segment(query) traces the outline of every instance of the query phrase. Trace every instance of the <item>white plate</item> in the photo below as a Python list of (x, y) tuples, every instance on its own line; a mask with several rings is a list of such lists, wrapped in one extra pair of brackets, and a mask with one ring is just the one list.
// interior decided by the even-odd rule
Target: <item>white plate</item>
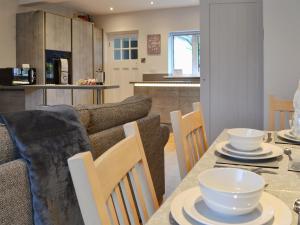
[(291, 132), (291, 130), (280, 130), (282, 131), (278, 131), (277, 134), (278, 136), (284, 139), (285, 139), (295, 142), (300, 142), (300, 139), (294, 136), (293, 135)]
[(227, 225), (231, 224), (248, 225), (261, 225), (265, 224), (273, 219), (274, 215), (274, 207), (266, 198), (263, 193), (261, 198), (259, 206), (252, 212), (248, 214), (239, 216), (228, 216), (217, 213), (208, 208), (202, 199), (201, 192), (199, 188), (194, 188), (189, 190), (190, 191), (184, 203), (184, 210), (186, 214), (196, 221), (206, 225), (214, 224), (215, 225)]
[[(194, 189), (199, 189), (199, 187), (194, 187), (196, 188), (189, 189), (177, 195), (173, 200), (171, 204), (171, 214), (174, 220), (180, 225), (197, 225), (200, 224), (196, 221), (188, 217), (184, 211), (183, 206), (186, 199), (190, 194), (190, 192)], [(262, 194), (274, 208), (275, 213), (274, 214), (274, 219), (266, 224), (267, 225), (291, 225), (292, 221), (292, 214), (290, 210), (281, 200), (270, 194), (266, 193)], [(209, 225), (215, 225), (215, 223), (211, 224)], [(235, 225), (240, 225), (236, 223), (235, 223)]]
[(216, 145), (216, 151), (221, 154), (229, 157), (237, 159), (250, 160), (258, 160), (269, 159), (281, 156), (283, 154), (283, 150), (279, 147), (278, 146), (266, 143), (262, 143), (262, 148), (270, 148), (272, 149), (272, 153), (270, 154), (257, 156), (253, 157), (254, 156), (248, 156), (233, 154), (223, 149), (223, 145), (224, 144), (220, 143)]
[(290, 137), (291, 135), (292, 137), (293, 138), (300, 141), (300, 137), (295, 136), (293, 131), (291, 129), (289, 132)]
[(263, 155), (270, 154), (272, 151), (271, 147), (267, 145), (268, 146), (264, 147), (258, 149), (254, 151), (247, 151), (249, 152), (244, 151), (240, 151), (231, 146), (229, 142), (227, 141), (223, 142), (222, 141), (223, 146), (222, 148), (227, 151), (231, 153), (236, 154), (243, 156), (259, 156)]

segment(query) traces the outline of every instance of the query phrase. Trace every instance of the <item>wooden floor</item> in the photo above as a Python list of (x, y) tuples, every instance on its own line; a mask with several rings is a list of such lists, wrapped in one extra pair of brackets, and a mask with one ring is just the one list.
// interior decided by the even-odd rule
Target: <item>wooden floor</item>
[(174, 141), (174, 137), (173, 133), (171, 133), (169, 139), (169, 140), (165, 147), (165, 194), (164, 199), (165, 199), (173, 192), (180, 182), (180, 177), (177, 159), (175, 142)]
[(175, 152), (176, 150), (175, 142), (174, 138), (174, 134), (172, 133), (170, 133), (169, 139), (165, 147), (165, 151), (170, 151)]

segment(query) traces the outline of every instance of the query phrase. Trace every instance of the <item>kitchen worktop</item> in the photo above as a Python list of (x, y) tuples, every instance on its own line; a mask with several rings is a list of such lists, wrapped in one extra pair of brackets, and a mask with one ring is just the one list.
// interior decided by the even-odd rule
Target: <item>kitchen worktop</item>
[(133, 81), (129, 83), (134, 83), (132, 84), (137, 83), (198, 83), (200, 82), (187, 81), (171, 80), (166, 80), (162, 81)]
[(193, 82), (189, 81), (143, 81), (139, 82), (131, 82), (129, 83), (134, 85), (134, 87), (200, 87), (200, 83)]
[(0, 90), (17, 90), (34, 89), (111, 89), (120, 87), (117, 85), (59, 85), (49, 84), (47, 85), (22, 85), (8, 86), (4, 86), (0, 85)]
[[(58, 85), (51, 84), (47, 85), (27, 85), (5, 86), (0, 86), (0, 112), (10, 112), (28, 110), (34, 109), (38, 106), (43, 105), (54, 105), (61, 104), (74, 105), (78, 105), (75, 98), (78, 91), (80, 96), (84, 92), (92, 92), (93, 97), (92, 104), (100, 104), (104, 103), (104, 91), (110, 89), (116, 89), (120, 87), (117, 85)], [(55, 101), (48, 97), (53, 95), (53, 93), (55, 97)]]

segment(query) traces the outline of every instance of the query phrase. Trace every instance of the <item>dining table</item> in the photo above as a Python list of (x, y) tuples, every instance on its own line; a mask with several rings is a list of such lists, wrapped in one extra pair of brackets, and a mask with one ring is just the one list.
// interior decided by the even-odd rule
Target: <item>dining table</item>
[[(295, 200), (300, 199), (300, 172), (293, 172), (288, 170), (289, 166), (290, 160), (299, 161), (300, 163), (300, 145), (286, 144), (275, 144), (275, 132), (268, 132), (271, 138), (270, 143), (278, 146), (284, 149), (288, 148), (292, 151), (291, 158), (284, 154), (278, 159), (279, 161), (278, 168), (268, 168), (266, 173), (262, 172), (260, 175), (264, 178), (266, 183), (265, 192), (275, 196), (285, 203), (291, 210), (293, 218), (292, 225), (298, 225), (298, 215), (293, 211), (293, 207)], [(247, 169), (255, 168), (255, 166), (241, 166), (225, 164), (217, 164), (218, 156), (216, 153), (216, 144), (230, 139), (225, 129), (211, 145), (206, 152), (189, 173), (185, 177), (174, 191), (164, 202), (148, 221), (145, 225), (178, 225), (173, 218), (170, 211), (171, 204), (174, 198), (179, 194), (188, 189), (199, 186), (198, 181), (198, 177), (201, 172), (216, 167), (231, 167)]]

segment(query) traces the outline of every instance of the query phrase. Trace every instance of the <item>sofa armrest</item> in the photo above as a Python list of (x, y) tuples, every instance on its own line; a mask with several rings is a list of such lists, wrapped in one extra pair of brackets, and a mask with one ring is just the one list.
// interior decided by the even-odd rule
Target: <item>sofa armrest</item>
[(170, 130), (168, 126), (166, 125), (161, 124), (160, 126), (161, 128), (161, 133), (162, 137), (161, 138), (163, 142), (164, 147), (167, 143), (169, 139), (170, 134)]
[(20, 159), (0, 165), (0, 215), (0, 224), (3, 225), (21, 224), (24, 225), (33, 225), (32, 205), (29, 178), (28, 176), (26, 162)]

